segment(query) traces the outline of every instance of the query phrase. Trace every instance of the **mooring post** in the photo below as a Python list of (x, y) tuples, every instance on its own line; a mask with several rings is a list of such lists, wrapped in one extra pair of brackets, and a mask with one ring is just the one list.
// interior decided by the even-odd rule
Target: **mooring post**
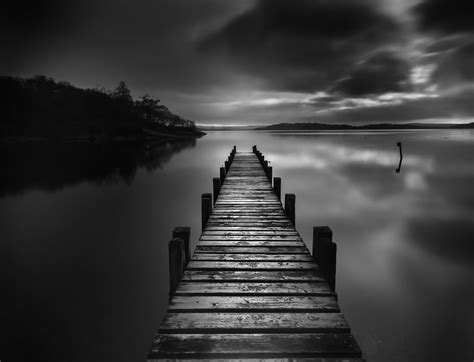
[(220, 178), (218, 177), (214, 177), (213, 180), (213, 196), (214, 196), (213, 200), (214, 204), (215, 204), (220, 191)]
[(257, 149), (257, 147), (258, 146), (254, 145), (252, 147), (252, 152), (255, 153), (256, 153)]
[(190, 259), (190, 238), (191, 228), (189, 227), (175, 227), (172, 234), (173, 238), (179, 238), (183, 240), (184, 241), (184, 245), (185, 263), (183, 267), (183, 272), (184, 270), (184, 266), (186, 266)]
[(221, 185), (223, 184), (226, 174), (226, 172), (225, 167), (220, 167), (220, 181)]
[(202, 229), (203, 231), (208, 220), (210, 214), (212, 210), (212, 194), (208, 193), (204, 193), (201, 198), (202, 202)]
[(281, 203), (281, 178), (279, 177), (274, 177), (273, 181), (273, 185), (275, 193), (278, 198), (278, 199)]
[(327, 226), (313, 227), (313, 257), (332, 291), (335, 291), (336, 273), (336, 265), (337, 245), (332, 240), (332, 230)]
[(230, 165), (228, 160), (227, 160), (224, 162), (225, 166), (224, 165), (226, 173), (228, 172)]
[(180, 282), (184, 267), (185, 257), (184, 242), (182, 238), (174, 237), (169, 243), (169, 275), (170, 285), (169, 298), (172, 298)]
[(285, 212), (290, 221), (295, 225), (295, 194), (285, 194)]
[(272, 182), (272, 168), (273, 167), (269, 166), (267, 168), (267, 176), (271, 185)]

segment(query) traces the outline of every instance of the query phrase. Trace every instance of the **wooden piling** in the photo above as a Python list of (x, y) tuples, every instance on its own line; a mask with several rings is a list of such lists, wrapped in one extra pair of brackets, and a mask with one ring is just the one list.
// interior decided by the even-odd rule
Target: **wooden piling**
[(272, 174), (273, 176), (272, 167), (270, 166), (268, 166), (266, 172), (268, 178), (270, 182), (271, 185), (272, 182)]
[(279, 200), (281, 201), (281, 178), (279, 177), (274, 177), (273, 186), (274, 187), (274, 191)]
[(208, 193), (204, 193), (201, 198), (202, 202), (202, 230), (204, 230), (206, 224), (210, 214), (212, 211), (212, 194)]
[(228, 160), (224, 162), (225, 166), (224, 166), (226, 173), (228, 172), (230, 165), (229, 161)]
[(169, 296), (171, 300), (181, 280), (182, 274), (184, 269), (185, 259), (185, 244), (183, 239), (175, 237), (169, 242), (169, 275), (170, 287)]
[(220, 178), (218, 177), (214, 177), (213, 180), (213, 200), (214, 204), (215, 204), (220, 191), (221, 184), (220, 182)]
[(172, 234), (173, 238), (179, 238), (183, 240), (184, 242), (184, 253), (185, 257), (184, 266), (185, 267), (190, 259), (190, 236), (191, 228), (189, 227), (175, 227)]
[(295, 194), (285, 194), (285, 212), (290, 221), (295, 225)]
[(332, 291), (335, 291), (336, 273), (336, 267), (337, 245), (332, 240), (332, 230), (327, 226), (313, 227), (313, 257), (320, 268), (323, 275)]
[(225, 167), (220, 167), (220, 181), (221, 185), (223, 184), (226, 174), (226, 172)]

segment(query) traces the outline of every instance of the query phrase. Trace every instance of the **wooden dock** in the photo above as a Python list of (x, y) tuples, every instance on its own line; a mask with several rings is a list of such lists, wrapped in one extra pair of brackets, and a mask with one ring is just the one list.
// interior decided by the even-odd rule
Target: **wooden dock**
[[(272, 170), (254, 145), (254, 152), (232, 152), (219, 178), (214, 179), (214, 201), (209, 200), (209, 194), (203, 195), (203, 231), (193, 255), (187, 260), (186, 255), (176, 254), (176, 245), (188, 248), (186, 237), (173, 239), (170, 245), (170, 274), (178, 273), (171, 282), (171, 293), (169, 307), (148, 355), (149, 361), (172, 359), (238, 360), (245, 359), (290, 360), (305, 359), (325, 361), (362, 361), (361, 352), (339, 307), (333, 281), (328, 284), (327, 265), (323, 273), (309, 252), (294, 225), (294, 195), (287, 195), (285, 210), (280, 202), (281, 182), (278, 178), (272, 187)], [(323, 254), (325, 245), (333, 244), (335, 264), (335, 245), (330, 239), (331, 235), (321, 243), (315, 242), (315, 247)], [(183, 260), (183, 264), (176, 267), (174, 260)]]

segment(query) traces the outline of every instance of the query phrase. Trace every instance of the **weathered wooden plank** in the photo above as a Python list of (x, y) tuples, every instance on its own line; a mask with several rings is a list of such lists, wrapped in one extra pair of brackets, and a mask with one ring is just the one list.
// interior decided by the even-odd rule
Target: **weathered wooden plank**
[(155, 338), (149, 358), (237, 358), (241, 359), (256, 358), (271, 358), (336, 357), (342, 358), (349, 357), (361, 357), (361, 353), (353, 335), (346, 333), (310, 333), (300, 334), (296, 339), (293, 333), (267, 334), (257, 334), (158, 334)]
[(185, 296), (175, 295), (171, 300), (169, 306), (169, 311), (174, 312), (207, 312), (218, 311), (237, 312), (241, 313), (248, 312), (277, 312), (338, 312), (340, 311), (335, 298), (331, 296), (251, 296)]
[(254, 230), (249, 230), (246, 228), (241, 228), (241, 230), (223, 228), (219, 230), (210, 230), (206, 227), (202, 234), (202, 237), (219, 236), (281, 236), (279, 237), (299, 236), (298, 232), (294, 230), (289, 229), (271, 230), (258, 229)]
[(286, 216), (282, 213), (271, 215), (256, 215), (252, 214), (248, 215), (242, 214), (211, 214), (209, 217), (209, 221), (228, 221), (251, 222), (273, 222), (286, 223), (290, 223)]
[(254, 270), (250, 271), (234, 270), (220, 270), (216, 271), (204, 270), (187, 270), (183, 273), (182, 280), (184, 282), (198, 282), (202, 281), (213, 282), (219, 282), (223, 281), (228, 282), (290, 282), (294, 283), (299, 282), (313, 282), (315, 283), (324, 282), (324, 279), (319, 271), (314, 270), (306, 271), (298, 271), (280, 270), (268, 271)]
[(281, 283), (253, 282), (238, 283), (232, 282), (211, 283), (207, 282), (181, 282), (174, 295), (225, 295), (227, 296), (231, 295), (235, 296), (246, 295), (273, 295), (277, 296), (284, 295), (304, 295), (327, 296), (333, 296), (335, 295), (326, 283), (293, 283), (289, 282)]
[[(348, 357), (340, 358), (334, 358), (330, 357), (316, 358), (315, 357), (307, 358), (270, 358), (265, 357), (264, 360), (266, 362), (309, 362), (307, 361), (316, 362), (366, 362), (366, 360), (361, 358), (346, 358)], [(147, 360), (148, 362), (173, 361), (175, 362), (181, 359), (157, 358), (148, 358)], [(199, 358), (204, 362), (223, 362), (223, 358)], [(242, 358), (225, 358), (225, 362), (242, 362)], [(260, 361), (261, 359), (250, 358), (246, 358), (245, 360), (257, 362), (255, 361)]]
[(200, 246), (236, 246), (255, 247), (253, 246), (260, 247), (266, 247), (279, 246), (284, 247), (291, 246), (306, 247), (303, 241), (287, 240), (287, 241), (255, 240), (202, 240), (197, 244)]
[(273, 270), (277, 269), (284, 270), (318, 270), (317, 264), (313, 262), (290, 262), (284, 261), (272, 262), (234, 261), (202, 261), (190, 260), (188, 264), (188, 270), (197, 269), (228, 270), (237, 270), (241, 269), (248, 270)]
[(204, 246), (198, 245), (194, 251), (195, 254), (200, 253), (223, 253), (230, 254), (228, 253), (249, 254), (310, 254), (306, 247), (239, 247), (231, 246), (233, 247), (223, 246)]
[(248, 230), (252, 230), (254, 228), (275, 230), (281, 228), (292, 229), (293, 225), (289, 222), (281, 220), (253, 221), (248, 221), (213, 219), (211, 220), (209, 219), (205, 230), (212, 230), (214, 227), (216, 231), (223, 228), (240, 228), (244, 227)]
[(219, 240), (224, 240), (243, 241), (248, 240), (269, 241), (291, 241), (289, 240), (298, 241), (302, 241), (301, 237), (297, 235), (238, 235), (211, 235), (203, 234), (199, 239), (204, 241)]
[(289, 261), (294, 262), (296, 261), (301, 262), (314, 262), (313, 257), (309, 254), (245, 254), (231, 253), (225, 254), (215, 253), (195, 253), (191, 260), (196, 261), (250, 261), (254, 262), (261, 261)]
[(160, 328), (160, 333), (297, 333), (349, 333), (351, 329), (341, 313), (231, 313), (167, 313)]

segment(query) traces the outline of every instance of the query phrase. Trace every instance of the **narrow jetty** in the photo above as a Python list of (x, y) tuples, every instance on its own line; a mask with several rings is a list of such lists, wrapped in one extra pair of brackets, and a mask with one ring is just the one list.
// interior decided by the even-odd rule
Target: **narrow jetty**
[(296, 359), (362, 361), (361, 352), (339, 307), (335, 290), (336, 244), (332, 242), (332, 231), (327, 227), (314, 227), (313, 258), (295, 227), (295, 195), (285, 195), (283, 208), (281, 200), (281, 179), (276, 177), (272, 180), (272, 168), (255, 145), (252, 152), (236, 152), (235, 145), (218, 177), (213, 179), (213, 194), (202, 194), (202, 232), (192, 257), (189, 251), (189, 228), (176, 228), (169, 246), (170, 254), (170, 301), (168, 310), (154, 340), (148, 357), (149, 361), (176, 359), (203, 359), (207, 360), (264, 359), (275, 360)]

